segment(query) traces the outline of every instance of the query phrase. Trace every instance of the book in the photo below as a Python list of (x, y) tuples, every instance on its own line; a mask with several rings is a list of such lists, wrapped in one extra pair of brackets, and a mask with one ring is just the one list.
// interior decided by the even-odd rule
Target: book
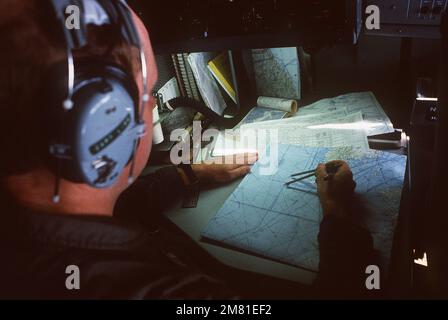
[(180, 70), (179, 63), (176, 55), (172, 54), (171, 56), (175, 71), (176, 76), (180, 91), (182, 97), (186, 97), (187, 95), (186, 90)]
[(191, 70), (198, 89), (201, 96), (206, 106), (217, 114), (222, 115), (227, 107), (227, 105), (223, 97), (219, 88), (219, 85), (215, 82), (213, 77), (207, 67), (208, 62), (212, 59), (214, 53), (202, 52), (197, 53), (192, 53), (188, 54), (187, 64), (189, 64)]
[(188, 62), (188, 54), (184, 53), (177, 54), (173, 54), (172, 57), (173, 62), (179, 86), (182, 96), (194, 99), (198, 101), (202, 100), (195, 80), (194, 75)]
[(208, 62), (208, 68), (214, 77), (221, 86), (234, 102), (237, 103), (236, 97), (236, 93), (232, 84), (232, 80), (230, 64), (227, 53), (222, 53), (215, 58)]
[(198, 101), (202, 101), (202, 100), (196, 80), (192, 69), (188, 60), (189, 53), (183, 53), (182, 55), (183, 61), (183, 65), (185, 69), (186, 75), (186, 81), (191, 90), (192, 95), (192, 99), (193, 98)]

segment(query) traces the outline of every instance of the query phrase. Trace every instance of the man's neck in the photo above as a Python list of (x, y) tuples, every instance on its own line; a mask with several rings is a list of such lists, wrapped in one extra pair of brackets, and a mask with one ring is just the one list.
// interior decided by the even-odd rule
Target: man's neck
[(53, 202), (54, 188), (54, 176), (44, 170), (42, 170), (23, 175), (6, 177), (3, 182), (8, 192), (16, 203), (26, 208), (36, 211), (56, 214), (73, 215), (93, 215), (112, 216), (115, 203), (118, 196), (119, 192), (113, 188), (105, 189), (95, 189), (84, 184), (77, 184), (61, 179), (59, 192), (60, 200), (57, 204)]

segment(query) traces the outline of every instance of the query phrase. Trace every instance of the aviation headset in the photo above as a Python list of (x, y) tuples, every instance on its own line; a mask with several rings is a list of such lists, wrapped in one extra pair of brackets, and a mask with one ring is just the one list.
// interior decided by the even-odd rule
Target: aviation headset
[[(132, 15), (124, 0), (50, 0), (51, 5), (62, 28), (67, 49), (67, 63), (63, 65), (65, 78), (59, 71), (55, 73), (56, 78), (50, 80), (51, 85), (56, 86), (64, 78), (64, 89), (54, 92), (52, 105), (56, 111), (53, 115), (58, 121), (59, 129), (50, 133), (49, 151), (55, 165), (56, 179), (53, 201), (59, 202), (59, 182), (61, 177), (79, 183), (84, 183), (96, 188), (104, 188), (114, 184), (128, 163), (132, 163), (128, 183), (132, 182), (136, 151), (139, 140), (145, 133), (146, 126), (143, 117), (144, 108), (149, 99), (147, 88), (147, 67), (145, 57), (137, 30), (134, 24)], [(103, 25), (107, 24), (114, 25), (119, 31), (122, 38), (126, 43), (139, 49), (141, 67), (143, 95), (139, 97), (138, 88), (133, 76), (114, 64), (103, 61), (93, 60), (77, 61), (76, 68), (72, 51), (88, 45), (87, 34), (87, 24)], [(79, 29), (66, 27), (66, 9), (74, 4), (80, 9), (81, 23)]]

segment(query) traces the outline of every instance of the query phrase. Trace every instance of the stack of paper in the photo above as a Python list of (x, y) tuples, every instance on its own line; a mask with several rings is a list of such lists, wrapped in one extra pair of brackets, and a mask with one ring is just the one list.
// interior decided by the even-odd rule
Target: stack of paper
[[(284, 119), (259, 122), (241, 125), (240, 130), (220, 136), (216, 143), (213, 157), (232, 153), (232, 149), (229, 149), (229, 140), (233, 139), (233, 150), (257, 150), (261, 153), (267, 144), (272, 143), (292, 144), (310, 147), (355, 147), (364, 150), (369, 150), (367, 136), (385, 133), (394, 132), (393, 125), (374, 96), (372, 92), (351, 93), (329, 99), (325, 99), (301, 108), (293, 117)], [(247, 136), (256, 136), (258, 141), (251, 140), (251, 144), (247, 145)], [(264, 140), (260, 142), (260, 137)]]
[(392, 132), (394, 132), (393, 125), (372, 92), (357, 92), (355, 93), (351, 93), (328, 99), (324, 99), (310, 105), (300, 108), (297, 114), (298, 117), (305, 115), (309, 115), (329, 112), (346, 108), (349, 114), (361, 111), (363, 116), (366, 132), (368, 136)]
[(208, 68), (208, 63), (212, 58), (212, 53), (192, 53), (188, 55), (188, 61), (192, 70), (195, 79), (200, 93), (206, 105), (217, 114), (222, 115), (227, 107), (227, 105), (220, 91), (218, 86)]

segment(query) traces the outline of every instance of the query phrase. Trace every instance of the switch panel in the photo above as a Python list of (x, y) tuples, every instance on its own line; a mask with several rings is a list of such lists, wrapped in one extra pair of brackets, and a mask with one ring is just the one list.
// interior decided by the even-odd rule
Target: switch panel
[(381, 30), (367, 30), (366, 33), (374, 33), (404, 36), (411, 36), (427, 38), (437, 38), (440, 36), (438, 30), (443, 12), (447, 10), (448, 0), (366, 0), (365, 5), (375, 5), (380, 8)]
[(182, 50), (186, 52), (197, 51), (214, 51), (227, 48), (262, 48), (267, 47), (290, 46), (319, 43), (331, 44), (336, 43), (355, 43), (361, 30), (362, 10), (362, 0), (207, 0), (183, 0), (157, 1), (156, 7), (152, 1), (127, 0), (128, 4), (141, 16), (143, 21), (148, 27), (153, 45), (157, 53), (175, 50)]

